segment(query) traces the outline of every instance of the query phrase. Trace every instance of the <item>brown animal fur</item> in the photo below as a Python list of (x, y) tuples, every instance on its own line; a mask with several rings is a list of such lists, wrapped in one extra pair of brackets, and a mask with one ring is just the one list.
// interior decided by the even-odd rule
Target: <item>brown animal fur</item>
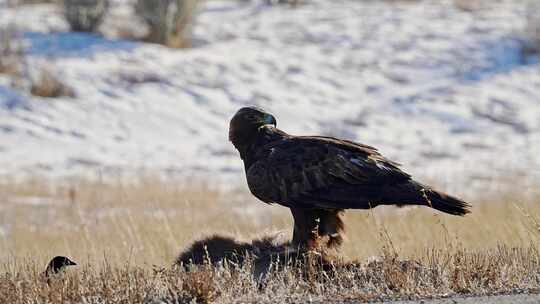
[(394, 286), (398, 288), (410, 277), (414, 277), (415, 274), (431, 270), (415, 260), (398, 260), (396, 256), (386, 254), (380, 258), (364, 263), (357, 261), (345, 261), (337, 256), (328, 253), (323, 245), (317, 250), (306, 250), (301, 247), (291, 247), (288, 242), (279, 242), (275, 236), (266, 236), (249, 242), (236, 240), (232, 237), (224, 236), (211, 236), (204, 239), (196, 241), (177, 258), (176, 263), (189, 271), (193, 269), (187, 265), (207, 265), (211, 263), (216, 264), (226, 261), (233, 261), (232, 267), (251, 266), (252, 276), (259, 283), (259, 288), (264, 288), (266, 283), (265, 279), (270, 272), (292, 271), (309, 281), (323, 281), (338, 274), (346, 272), (353, 274), (361, 281), (366, 274), (373, 273), (383, 273), (390, 287)]
[(241, 265), (245, 262), (246, 258), (250, 256), (256, 257), (284, 251), (290, 244), (287, 242), (277, 243), (275, 236), (267, 236), (248, 242), (238, 240), (230, 236), (215, 235), (196, 241), (178, 256), (175, 263), (179, 265), (189, 265), (218, 264), (226, 261)]
[(252, 263), (252, 273), (255, 278), (260, 279), (264, 278), (269, 270), (279, 270), (285, 267), (295, 267), (306, 273), (316, 273), (329, 271), (338, 267), (347, 267), (357, 264), (345, 263), (337, 257), (327, 252), (324, 246), (321, 246), (319, 250), (306, 250), (302, 247), (291, 246), (289, 242), (280, 242), (276, 236), (266, 236), (249, 242), (241, 241), (229, 236), (214, 235), (194, 242), (194, 243), (179, 255), (175, 262), (176, 265), (189, 269), (191, 265), (205, 265), (209, 264), (216, 265), (226, 261), (234, 266), (242, 267), (247, 263)]

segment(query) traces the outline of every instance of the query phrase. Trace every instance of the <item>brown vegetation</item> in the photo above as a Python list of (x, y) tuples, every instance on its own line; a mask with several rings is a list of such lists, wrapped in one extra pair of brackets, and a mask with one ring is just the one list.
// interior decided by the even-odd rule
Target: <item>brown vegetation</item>
[(20, 35), (13, 26), (8, 26), (4, 28), (0, 28), (0, 74), (6, 74), (11, 80), (11, 85), (15, 88), (26, 91), (29, 89), (30, 93), (35, 96), (46, 97), (51, 97), (51, 98), (64, 96), (75, 97), (75, 93), (73, 89), (61, 82), (58, 78), (51, 70), (45, 68), (39, 69), (39, 77), (36, 79), (30, 79), (27, 69), (27, 64), (23, 44)]
[(4, 28), (0, 28), (0, 74), (5, 74), (9, 75), (13, 77), (17, 77), (21, 76), (24, 57), (24, 54), (21, 40), (15, 28), (11, 26), (8, 26)]
[(109, 4), (107, 0), (63, 0), (64, 6), (64, 15), (72, 31), (92, 32), (96, 32), (103, 19), (108, 9)]
[(526, 41), (523, 50), (524, 55), (527, 56), (540, 53), (540, 3), (532, 1), (528, 3), (527, 9), (525, 31), (525, 37)]
[(41, 97), (52, 98), (60, 97), (64, 96), (69, 97), (75, 97), (75, 93), (73, 89), (63, 83), (49, 70), (43, 69), (41, 72), (40, 76), (36, 81), (32, 81), (30, 91), (32, 95)]
[(463, 294), (476, 295), (519, 292), (537, 292), (540, 285), (540, 255), (536, 247), (516, 248), (501, 246), (479, 252), (458, 248), (449, 248), (445, 250), (428, 250), (413, 260), (401, 260), (391, 254), (383, 256), (378, 260), (356, 264), (323, 265), (318, 258), (290, 264), (285, 263), (273, 269), (262, 280), (253, 280), (252, 270), (248, 264), (238, 267), (229, 264), (214, 267), (207, 264), (188, 270), (180, 268), (165, 268), (135, 265), (128, 261), (123, 264), (113, 266), (104, 261), (102, 265), (87, 264), (77, 269), (73, 268), (49, 284), (44, 283), (39, 273), (39, 267), (34, 262), (20, 261), (11, 261), (3, 265), (5, 270), (0, 279), (0, 297), (9, 303), (26, 303), (38, 301), (42, 303), (186, 303), (194, 301), (198, 303), (271, 303), (321, 301), (329, 302), (348, 301), (371, 301), (391, 299), (415, 299)]
[(145, 22), (149, 29), (145, 40), (152, 43), (156, 43), (175, 48), (185, 48), (191, 46), (191, 38), (190, 40), (191, 27), (193, 23), (198, 0), (162, 0), (158, 1), (142, 0), (137, 0), (135, 8), (136, 12)]
[(454, 6), (462, 11), (473, 12), (477, 11), (487, 4), (489, 4), (487, 2), (480, 0), (454, 0)]
[(24, 5), (39, 4), (48, 3), (61, 4), (62, 2), (62, 0), (18, 0), (17, 3), (18, 4)]
[[(311, 300), (375, 300), (385, 298), (415, 298), (461, 294), (486, 294), (519, 291), (535, 292), (540, 289), (539, 219), (538, 190), (530, 186), (519, 187), (522, 192), (512, 192), (502, 189), (491, 197), (469, 199), (475, 203), (471, 215), (462, 219), (450, 217), (420, 208), (409, 209), (387, 208), (350, 213), (345, 220), (348, 224), (350, 239), (345, 242), (344, 258), (329, 257), (312, 251), (308, 256), (295, 254), (283, 240), (290, 240), (289, 234), (259, 238), (266, 231), (290, 231), (290, 215), (283, 207), (269, 206), (255, 201), (243, 191), (223, 191), (180, 181), (162, 181), (156, 178), (147, 178), (137, 182), (102, 183), (77, 180), (50, 183), (40, 180), (19, 183), (7, 180), (0, 183), (0, 217), (4, 234), (0, 238), (0, 268), (0, 298), (12, 303), (40, 302), (44, 303), (87, 302), (136, 303), (211, 302), (295, 302)], [(75, 258), (80, 266), (69, 269), (49, 286), (39, 277), (51, 256), (61, 254)], [(172, 267), (177, 252), (187, 253), (180, 258), (185, 264), (190, 258), (198, 267)], [(233, 237), (203, 238), (216, 232), (229, 234)], [(233, 257), (230, 262), (218, 263), (222, 256)]]
[[(106, 250), (110, 260), (113, 255), (121, 262), (131, 258), (140, 263), (150, 260), (162, 264), (171, 263), (179, 252), (189, 246), (193, 241), (212, 234), (228, 234), (244, 240), (259, 238), (262, 233), (281, 232), (283, 239), (289, 240), (292, 222), (289, 211), (281, 206), (263, 204), (244, 191), (225, 191), (183, 180), (164, 181), (151, 177), (135, 182), (114, 182), (106, 183), (74, 179), (51, 182), (38, 179), (22, 183), (0, 179), (0, 215), (3, 225), (9, 226), (9, 234), (0, 238), (0, 246), (18, 257), (42, 255), (44, 263), (56, 252), (76, 258), (83, 256), (100, 257)], [(361, 259), (380, 255), (380, 249), (387, 238), (395, 241), (396, 252), (403, 256), (414, 256), (426, 248), (445, 248), (449, 242), (459, 242), (465, 248), (476, 250), (495, 247), (500, 244), (519, 247), (540, 241), (540, 237), (535, 220), (540, 211), (540, 189), (534, 187), (532, 181), (514, 182), (511, 188), (502, 186), (478, 198), (464, 197), (473, 204), (472, 213), (463, 218), (448, 216), (426, 208), (410, 208), (378, 207), (369, 211), (351, 211), (345, 217), (349, 239), (344, 242), (344, 255)], [(49, 252), (43, 252), (43, 248), (48, 248)]]

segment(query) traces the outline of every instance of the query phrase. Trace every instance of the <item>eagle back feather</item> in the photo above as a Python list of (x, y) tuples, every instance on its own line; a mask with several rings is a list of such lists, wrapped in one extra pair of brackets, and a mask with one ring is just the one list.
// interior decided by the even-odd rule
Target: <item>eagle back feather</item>
[[(410, 179), (409, 175), (398, 168), (398, 164), (384, 158), (375, 148), (349, 141), (326, 137), (291, 136), (287, 135), (261, 145), (254, 149), (250, 166), (245, 168), (249, 187), (254, 195), (263, 201), (269, 203), (277, 203), (291, 207), (304, 208), (366, 208), (370, 206), (359, 206), (362, 202), (366, 203), (371, 197), (361, 198), (357, 195), (368, 195), (375, 194), (373, 190), (382, 187)], [(272, 132), (272, 128), (264, 132)]]

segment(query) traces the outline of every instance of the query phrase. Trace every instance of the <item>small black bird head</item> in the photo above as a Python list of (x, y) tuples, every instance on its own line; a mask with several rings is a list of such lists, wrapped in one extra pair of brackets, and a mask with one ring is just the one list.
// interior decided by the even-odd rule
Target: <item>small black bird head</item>
[(49, 263), (45, 272), (47, 276), (49, 275), (58, 273), (64, 269), (64, 267), (77, 265), (75, 262), (66, 257), (62, 256), (55, 256)]
[(260, 127), (267, 125), (271, 125), (275, 126), (278, 125), (274, 116), (257, 107), (244, 107), (239, 110), (236, 113), (230, 121), (229, 132), (229, 139), (238, 150), (251, 142), (253, 138), (257, 133)]

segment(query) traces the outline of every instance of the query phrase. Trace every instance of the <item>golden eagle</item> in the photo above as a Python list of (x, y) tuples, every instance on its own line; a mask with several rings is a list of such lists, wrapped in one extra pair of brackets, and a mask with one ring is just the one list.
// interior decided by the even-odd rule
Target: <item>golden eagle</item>
[(276, 120), (274, 116), (257, 107), (244, 107), (239, 110), (230, 121), (229, 139), (239, 152), (244, 164), (249, 189), (254, 196), (266, 203), (276, 203), (290, 208), (294, 219), (293, 245), (309, 248), (315, 246), (321, 237), (328, 240), (327, 246), (337, 248), (342, 244), (344, 228), (342, 217), (344, 209), (367, 209), (382, 205), (424, 205), (449, 214), (462, 216), (469, 213), (470, 205), (459, 199), (435, 190), (412, 179), (410, 175), (399, 169), (399, 164), (385, 158), (374, 147), (337, 138), (318, 136), (296, 136), (290, 135), (276, 128)]

